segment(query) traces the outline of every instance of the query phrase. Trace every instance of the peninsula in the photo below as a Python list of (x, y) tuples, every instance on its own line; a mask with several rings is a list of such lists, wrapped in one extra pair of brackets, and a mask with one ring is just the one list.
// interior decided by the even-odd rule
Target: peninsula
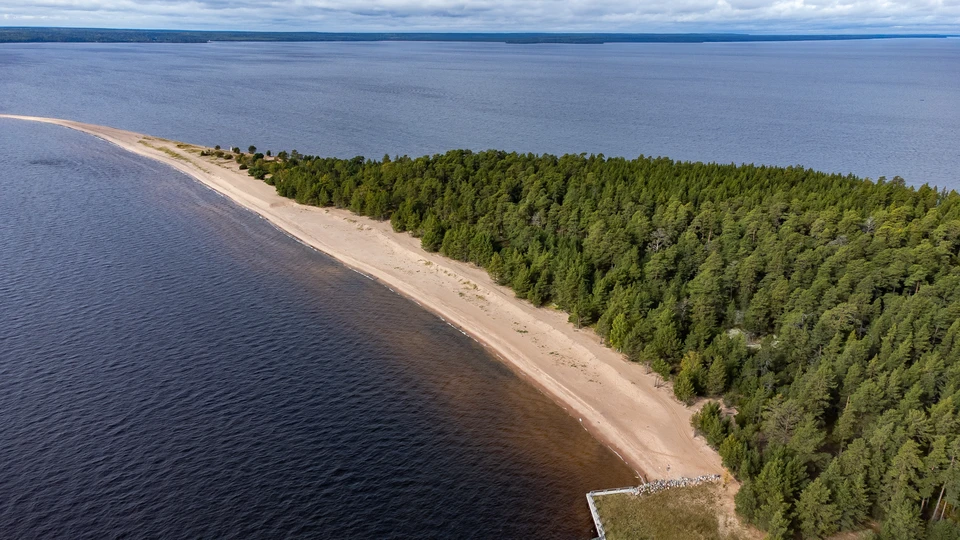
[(430, 156), (338, 159), (282, 152), (272, 159), (250, 147), (245, 155), (234, 147), (232, 159), (289, 199), (314, 206), (342, 208), (391, 223), (393, 231), (410, 231), (426, 250), (476, 264), (530, 303), (566, 312), (572, 325), (592, 327), (609, 346), (671, 381), (675, 398), (692, 405), (708, 397), (691, 422), (719, 453), (727, 470), (745, 483), (734, 498), (738, 514), (776, 538), (818, 538), (863, 527), (870, 516), (879, 517), (882, 538), (952, 537), (960, 533), (954, 520), (960, 488), (957, 405), (960, 401), (960, 263), (960, 195), (928, 185), (910, 186), (901, 178), (871, 180), (802, 168), (686, 162), (665, 159), (456, 150)]
[(392, 231), (389, 221), (378, 221), (338, 209), (302, 205), (278, 195), (274, 188), (242, 171), (235, 162), (200, 156), (200, 147), (108, 127), (57, 119), (0, 114), (2, 118), (50, 123), (87, 133), (135, 153), (164, 163), (192, 177), (244, 207), (256, 213), (299, 240), (419, 303), (490, 348), (498, 357), (553, 398), (581, 421), (584, 427), (616, 452), (645, 479), (652, 479), (722, 473), (720, 458), (702, 439), (695, 437), (690, 421), (693, 411), (676, 400), (668, 387), (659, 387), (657, 376), (605, 346), (591, 329), (576, 329), (562, 312), (533, 306), (517, 298), (512, 291), (493, 282), (483, 269), (422, 250), (419, 239)]
[(663, 158), (617, 158), (459, 150), (431, 156), (339, 159), (298, 154), (203, 148), (114, 129), (55, 119), (5, 116), (55, 124), (87, 132), (185, 172), (314, 247), (411, 298), (492, 349), (505, 362), (557, 400), (647, 480), (729, 474), (743, 483), (729, 507), (774, 538), (818, 538), (877, 524), (883, 538), (956, 538), (960, 487), (960, 233), (960, 195), (927, 185), (912, 188), (901, 178), (872, 180), (791, 167), (678, 162)]

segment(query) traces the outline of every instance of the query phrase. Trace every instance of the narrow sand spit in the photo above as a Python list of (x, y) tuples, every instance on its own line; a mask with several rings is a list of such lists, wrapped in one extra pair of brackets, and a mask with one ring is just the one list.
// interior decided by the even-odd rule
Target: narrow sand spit
[(299, 240), (376, 279), (431, 310), (493, 350), (505, 362), (559, 402), (595, 436), (610, 446), (647, 480), (724, 473), (718, 455), (694, 434), (689, 422), (693, 412), (675, 400), (669, 388), (656, 388), (654, 376), (601, 344), (593, 330), (576, 330), (563, 313), (533, 306), (516, 298), (510, 290), (494, 283), (482, 269), (421, 250), (418, 238), (393, 232), (388, 222), (379, 222), (340, 210), (303, 206), (276, 194), (274, 188), (239, 171), (235, 162), (200, 156), (198, 147), (117, 129), (57, 119), (0, 114), (4, 118), (50, 123), (85, 132), (115, 144), (124, 149), (164, 163), (192, 177), (266, 219)]

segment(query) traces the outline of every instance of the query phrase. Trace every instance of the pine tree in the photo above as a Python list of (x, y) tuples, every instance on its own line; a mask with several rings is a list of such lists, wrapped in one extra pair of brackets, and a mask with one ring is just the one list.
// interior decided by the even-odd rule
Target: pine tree
[[(662, 381), (668, 381), (671, 369), (669, 364), (661, 358), (656, 357), (651, 364), (651, 368), (657, 375)], [(659, 381), (655, 384), (659, 387), (660, 386)]]
[(839, 512), (836, 506), (830, 502), (831, 496), (830, 491), (820, 478), (817, 478), (806, 487), (801, 494), (797, 503), (797, 517), (799, 521), (801, 533), (805, 539), (815, 539), (829, 536), (838, 530), (839, 518)]
[(790, 519), (785, 515), (786, 511), (783, 507), (779, 507), (772, 515), (767, 526), (767, 540), (789, 540), (791, 537)]
[(430, 252), (435, 252), (439, 250), (442, 244), (445, 234), (445, 230), (435, 216), (430, 214), (427, 218), (424, 224), (424, 233), (421, 239), (421, 244), (423, 249)]
[(881, 537), (885, 540), (916, 540), (922, 538), (924, 527), (919, 512), (919, 505), (912, 499), (904, 495), (897, 495), (889, 504), (889, 508), (881, 529)]
[(696, 394), (692, 377), (688, 371), (681, 371), (678, 375), (674, 383), (674, 393), (677, 399), (687, 404), (691, 403)]
[(753, 484), (750, 480), (746, 480), (734, 497), (736, 512), (743, 517), (750, 523), (755, 523), (758, 507), (758, 501), (756, 492)]
[(890, 500), (919, 502), (920, 497), (917, 487), (920, 481), (920, 472), (923, 466), (918, 445), (915, 441), (908, 439), (902, 445), (893, 459), (886, 475), (886, 484), (889, 489)]
[(727, 380), (727, 375), (726, 366), (722, 358), (717, 356), (710, 365), (707, 378), (707, 394), (714, 396), (721, 395), (726, 390)]
[(620, 313), (614, 318), (609, 337), (610, 345), (615, 349), (622, 352), (625, 342), (630, 330), (624, 313)]
[(504, 271), (505, 269), (503, 260), (499, 252), (494, 252), (487, 265), (487, 269), (493, 280), (501, 285), (505, 283), (503, 280), (504, 276)]
[(733, 472), (736, 477), (741, 477), (740, 466), (746, 456), (746, 444), (733, 434), (729, 434), (720, 445), (718, 451), (725, 467)]

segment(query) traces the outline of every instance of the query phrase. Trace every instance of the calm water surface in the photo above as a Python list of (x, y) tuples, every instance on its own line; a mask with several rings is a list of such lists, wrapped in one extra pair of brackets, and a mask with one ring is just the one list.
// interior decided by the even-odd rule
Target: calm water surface
[(421, 308), (305, 246), (185, 176), (85, 135), (54, 126), (0, 120), (0, 269), (0, 538), (31, 538), (591, 538), (584, 491), (635, 482), (630, 470), (557, 406), (515, 376), (477, 344)]
[[(124, 537), (233, 538), (300, 536), (330, 538), (590, 538), (584, 491), (634, 482), (629, 470), (551, 402), (514, 376), (479, 346), (422, 309), (318, 254), (182, 175), (83, 135), (55, 127), (0, 121), (0, 338), (0, 538), (101, 538)], [(87, 44), (0, 45), (0, 112), (63, 117), (193, 142), (344, 156), (433, 153), (458, 148), (669, 156), (677, 159), (804, 166), (871, 177), (902, 175), (908, 181), (960, 188), (960, 40), (891, 40), (854, 42), (738, 44), (630, 44), (590, 46), (424, 43), (205, 44), (201, 45)]]
[(517, 150), (521, 152), (590, 153), (625, 156), (662, 155), (685, 160), (794, 165), (871, 177), (900, 175), (915, 184), (928, 183), (960, 189), (958, 138), (960, 131), (960, 39), (787, 43), (532, 45), (441, 43), (366, 43), (56, 44), (0, 45), (0, 112), (65, 117), (202, 144), (283, 149), (342, 157), (437, 153), (456, 148)]

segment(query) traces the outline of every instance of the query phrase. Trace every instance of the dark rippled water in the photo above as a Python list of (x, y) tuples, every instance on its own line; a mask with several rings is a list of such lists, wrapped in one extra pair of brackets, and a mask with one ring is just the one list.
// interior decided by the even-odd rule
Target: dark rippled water
[(335, 43), (55, 44), (0, 45), (0, 112), (63, 117), (203, 144), (240, 145), (346, 157), (436, 153), (455, 148), (516, 150), (520, 152), (597, 153), (620, 156), (661, 155), (683, 160), (796, 165), (875, 178), (899, 175), (914, 184), (928, 183), (960, 189), (958, 138), (960, 131), (960, 39), (879, 41), (687, 44), (531, 45), (448, 43)]
[[(632, 483), (631, 472), (557, 407), (440, 319), (311, 250), (184, 176), (91, 138), (59, 128), (0, 120), (0, 473), (0, 538), (276, 538), (590, 538), (584, 491)], [(887, 40), (854, 42), (739, 44), (628, 44), (585, 47), (439, 43), (203, 44), (199, 45), (85, 44), (0, 45), (0, 112), (65, 117), (203, 144), (240, 145), (343, 156), (434, 153), (453, 148), (661, 155), (690, 160), (804, 165), (828, 171), (893, 177), (960, 188), (957, 135), (960, 131), (960, 40)]]
[(185, 176), (87, 136), (57, 127), (0, 120), (0, 363), (0, 538), (23, 538), (591, 538), (584, 491), (634, 482), (627, 467), (583, 431), (575, 420), (492, 358), (486, 350), (416, 305), (302, 245)]

